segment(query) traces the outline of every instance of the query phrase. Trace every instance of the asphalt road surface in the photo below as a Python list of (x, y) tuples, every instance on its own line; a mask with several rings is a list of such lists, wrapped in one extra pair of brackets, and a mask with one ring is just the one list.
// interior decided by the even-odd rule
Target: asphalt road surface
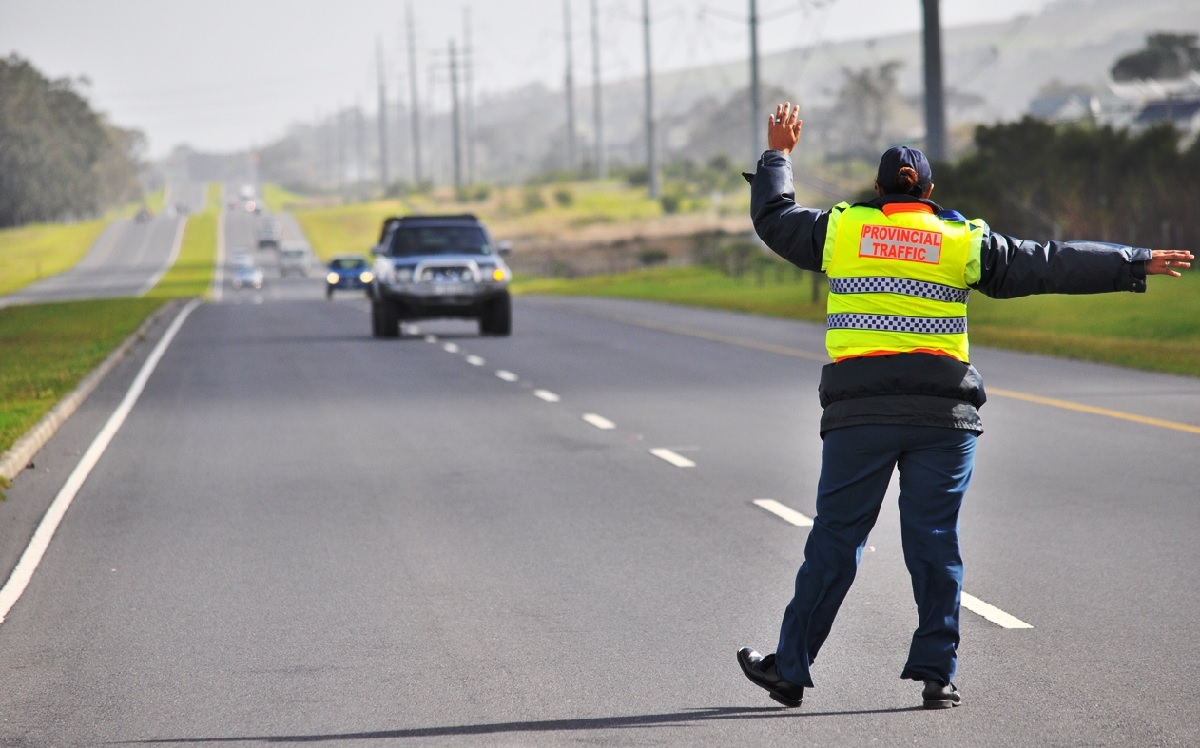
[[(0, 627), (0, 746), (197, 745), (897, 745), (1200, 745), (1200, 596), (1195, 583), (1200, 563), (1200, 380), (983, 349), (973, 352), (990, 390), (975, 479), (962, 517), (967, 593), (982, 602), (963, 612), (959, 709), (921, 711), (919, 684), (898, 680), (916, 614), (900, 549), (894, 487), (801, 708), (783, 709), (742, 677), (733, 655), (740, 645), (771, 652), (806, 537), (819, 463), (817, 380), (824, 356), (820, 326), (629, 301), (517, 298), (512, 338), (481, 338), (472, 323), (447, 321), (408, 326), (401, 340), (372, 339), (366, 299), (356, 292), (325, 299), (320, 277), (272, 277), (270, 251), (258, 252), (269, 276), (261, 292), (224, 288), (219, 300), (161, 322), (19, 475), (0, 506), (0, 579), (7, 578), (48, 506), (102, 433), (159, 343), (169, 341), (137, 400), (76, 494), (25, 589)], [(232, 213), (225, 220), (227, 250), (251, 241), (254, 217)]]
[(140, 296), (148, 292), (172, 264), (178, 251), (186, 216), (176, 212), (175, 203), (196, 211), (202, 210), (205, 202), (203, 186), (198, 184), (184, 184), (175, 188), (169, 209), (144, 221), (129, 219), (116, 220), (107, 227), (84, 258), (72, 269), (37, 282), (15, 293), (0, 297), (0, 307), (15, 304), (38, 303), (96, 298)]

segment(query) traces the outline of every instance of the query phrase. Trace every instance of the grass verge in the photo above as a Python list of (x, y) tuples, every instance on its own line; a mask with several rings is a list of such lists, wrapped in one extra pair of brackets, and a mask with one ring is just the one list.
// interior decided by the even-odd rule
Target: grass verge
[(0, 453), (8, 449), (49, 411), (168, 299), (209, 295), (216, 257), (216, 231), (219, 206), (219, 187), (210, 184), (207, 210), (188, 217), (177, 260), (151, 292), (141, 298), (104, 299), (15, 306), (0, 309), (0, 426)]
[(108, 218), (71, 224), (35, 224), (0, 230), (0, 295), (9, 294), (44, 278), (56, 275), (74, 266), (84, 257), (108, 224)]
[(165, 300), (152, 298), (121, 298), (15, 306), (0, 309), (0, 388), (0, 402), (5, 403), (0, 413), (0, 451), (6, 450), (67, 394), (115, 348), (139, 326)]
[(188, 218), (177, 259), (160, 281), (147, 295), (153, 298), (206, 297), (210, 294), (216, 260), (218, 218), (220, 210), (220, 187), (212, 183), (208, 189), (208, 197), (205, 210)]
[[(1002, 301), (972, 293), (970, 304), (970, 334), (973, 344), (1108, 363), (1146, 370), (1200, 376), (1200, 274), (1192, 273), (1180, 279), (1150, 278), (1148, 294), (1113, 293), (1088, 296), (1048, 295)], [(513, 286), (515, 293), (636, 298), (823, 323), (825, 314), (823, 284), (816, 304), (811, 299), (811, 275), (768, 271), (760, 276), (731, 277), (713, 269), (693, 267), (645, 270), (616, 276), (598, 276), (576, 279), (518, 279)]]

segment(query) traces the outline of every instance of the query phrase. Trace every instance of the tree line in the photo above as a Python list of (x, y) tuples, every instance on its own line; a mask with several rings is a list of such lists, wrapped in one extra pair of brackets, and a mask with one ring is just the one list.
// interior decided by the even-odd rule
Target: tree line
[(80, 89), (87, 81), (50, 80), (27, 61), (14, 54), (0, 60), (0, 228), (17, 226), (32, 222), (66, 220), (95, 217), (108, 208), (140, 198), (142, 192), (137, 177), (145, 147), (145, 137), (140, 131), (120, 128), (108, 122), (104, 115), (93, 110)]
[(1200, 212), (1194, 209), (1200, 199), (1200, 137), (1184, 147), (1184, 135), (1168, 125), (1137, 132), (1109, 127), (1057, 126), (1026, 117), (1018, 122), (976, 128), (974, 151), (952, 164), (934, 164), (936, 188), (934, 200), (971, 218), (983, 218), (997, 232), (1029, 239), (1091, 239), (1159, 248), (1194, 248), (1200, 245)]

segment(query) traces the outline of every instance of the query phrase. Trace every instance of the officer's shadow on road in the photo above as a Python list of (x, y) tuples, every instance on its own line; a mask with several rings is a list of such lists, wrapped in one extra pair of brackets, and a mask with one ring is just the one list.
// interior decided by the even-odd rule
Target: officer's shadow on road
[(681, 726), (719, 720), (782, 719), (900, 713), (922, 711), (920, 706), (902, 708), (814, 712), (778, 707), (714, 707), (691, 709), (682, 712), (614, 717), (520, 721), (464, 725), (311, 735), (276, 735), (176, 738), (117, 741), (110, 744), (193, 744), (239, 742), (283, 743), (326, 742), (378, 739), (415, 739), (527, 733), (572, 732), (666, 726)]

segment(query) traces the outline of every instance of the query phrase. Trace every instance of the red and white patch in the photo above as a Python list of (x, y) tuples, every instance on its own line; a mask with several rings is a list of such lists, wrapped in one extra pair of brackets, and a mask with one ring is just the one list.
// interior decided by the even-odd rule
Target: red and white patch
[(880, 259), (887, 259), (934, 264), (939, 264), (943, 235), (939, 232), (893, 226), (867, 224), (862, 227), (859, 256)]

